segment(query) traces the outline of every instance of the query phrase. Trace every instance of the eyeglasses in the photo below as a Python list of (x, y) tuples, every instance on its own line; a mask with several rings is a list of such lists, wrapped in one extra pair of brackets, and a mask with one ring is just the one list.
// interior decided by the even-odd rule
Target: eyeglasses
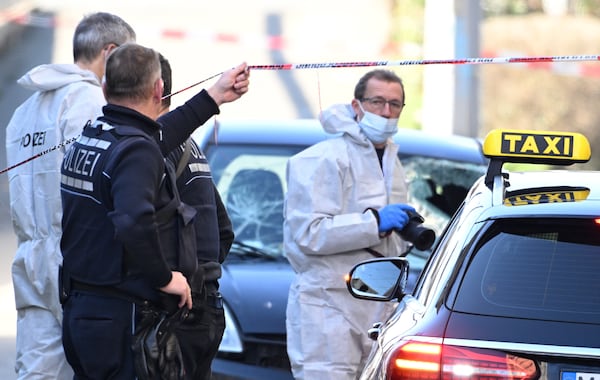
[(396, 100), (389, 100), (389, 101), (382, 97), (372, 97), (366, 98), (361, 99), (361, 102), (367, 102), (375, 109), (379, 111), (384, 109), (385, 105), (388, 104), (390, 108), (390, 110), (395, 111), (400, 111), (404, 107), (404, 103)]

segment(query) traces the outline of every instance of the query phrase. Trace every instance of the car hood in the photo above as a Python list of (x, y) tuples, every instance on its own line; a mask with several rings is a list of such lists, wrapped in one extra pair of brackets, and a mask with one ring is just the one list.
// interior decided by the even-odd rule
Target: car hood
[(244, 334), (285, 334), (286, 330), (285, 323), (285, 318), (289, 288), (295, 274), (289, 263), (283, 258), (276, 259), (268, 258), (244, 258), (240, 259), (229, 257), (223, 265), (222, 276), (220, 280), (220, 290), (226, 303), (230, 308)]

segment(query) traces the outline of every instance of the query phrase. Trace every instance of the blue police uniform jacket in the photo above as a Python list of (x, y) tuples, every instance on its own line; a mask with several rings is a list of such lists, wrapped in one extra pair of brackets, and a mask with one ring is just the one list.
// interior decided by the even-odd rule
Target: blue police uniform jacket
[[(181, 159), (186, 159), (185, 167), (177, 179), (177, 186), (182, 201), (195, 208), (196, 248), (200, 274), (195, 279), (208, 283), (212, 283), (213, 290), (219, 287), (217, 281), (221, 274), (221, 264), (228, 253), (234, 239), (234, 235), (232, 225), (219, 193), (214, 183), (208, 161), (194, 140), (190, 138), (166, 157), (175, 167), (179, 167)], [(195, 280), (192, 285), (195, 291), (200, 291), (201, 284), (197, 284)], [(189, 157), (185, 157), (184, 152), (187, 144), (189, 144)]]
[(171, 279), (171, 268), (161, 242), (156, 212), (168, 204), (172, 198), (165, 186), (165, 169), (163, 155), (154, 137), (160, 128), (160, 124), (133, 110), (109, 104), (103, 108), (104, 114), (93, 124), (87, 125), (79, 138), (65, 154), (61, 170), (61, 192), (63, 207), (63, 233), (61, 241), (64, 272), (71, 280), (91, 285), (115, 288), (130, 296), (157, 301), (159, 296), (158, 288), (166, 285)]

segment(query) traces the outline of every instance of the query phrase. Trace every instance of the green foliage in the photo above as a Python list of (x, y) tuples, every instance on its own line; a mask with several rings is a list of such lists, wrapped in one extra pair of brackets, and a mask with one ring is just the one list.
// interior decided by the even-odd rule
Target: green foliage
[[(544, 12), (544, 0), (481, 0), (481, 6), (485, 17), (491, 16), (510, 15), (520, 15)], [(567, 0), (567, 13), (573, 15), (584, 15), (600, 17), (600, 0)], [(559, 0), (547, 0), (550, 2), (555, 2)]]
[[(391, 60), (422, 59), (421, 48), (423, 44), (424, 20), (424, 12), (425, 0), (391, 0), (392, 27), (390, 32), (389, 45), (387, 50)], [(423, 85), (423, 70), (420, 66), (394, 70), (403, 80), (407, 97), (406, 105), (403, 111), (400, 124), (403, 128), (421, 129), (420, 111), (422, 107)]]

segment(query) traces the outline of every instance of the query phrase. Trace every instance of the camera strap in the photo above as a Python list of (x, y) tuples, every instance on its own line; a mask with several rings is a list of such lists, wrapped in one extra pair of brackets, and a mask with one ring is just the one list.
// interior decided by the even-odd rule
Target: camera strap
[(363, 248), (372, 255), (380, 258), (385, 257), (384, 255), (377, 251), (371, 248), (367, 248)]

